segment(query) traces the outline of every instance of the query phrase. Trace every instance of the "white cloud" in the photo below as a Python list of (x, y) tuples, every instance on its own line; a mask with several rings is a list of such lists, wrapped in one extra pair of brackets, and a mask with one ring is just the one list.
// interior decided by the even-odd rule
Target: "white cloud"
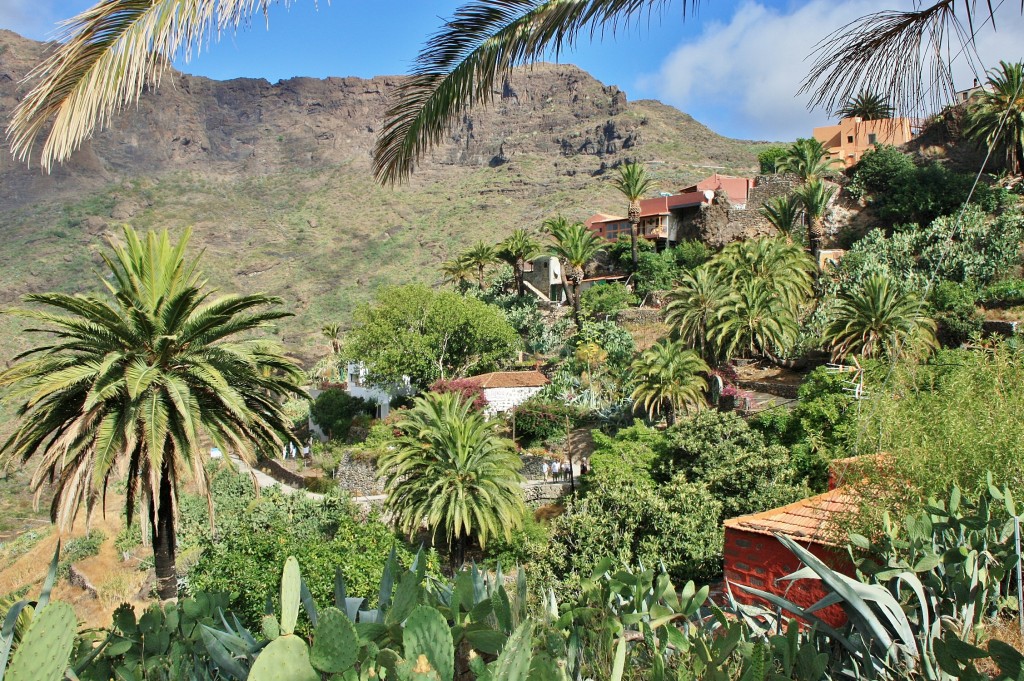
[(0, 28), (5, 28), (34, 39), (46, 39), (52, 34), (57, 18), (54, 8), (50, 2), (45, 0), (0, 0)]
[[(697, 39), (679, 47), (664, 60), (658, 73), (642, 77), (640, 87), (703, 121), (709, 121), (718, 132), (738, 138), (786, 140), (808, 135), (814, 126), (828, 124), (827, 112), (806, 110), (807, 95), (796, 96), (811, 62), (808, 58), (819, 41), (838, 28), (863, 15), (885, 9), (909, 9), (912, 5), (906, 0), (815, 0), (785, 9), (773, 8), (762, 2), (744, 2), (727, 22), (708, 23)], [(998, 14), (997, 33), (987, 27), (979, 33), (979, 50), (985, 65), (991, 68), (1000, 59), (1019, 61), (1024, 40), (1024, 21), (1015, 7)], [(973, 77), (967, 60), (959, 58), (953, 67), (957, 87), (969, 85)]]

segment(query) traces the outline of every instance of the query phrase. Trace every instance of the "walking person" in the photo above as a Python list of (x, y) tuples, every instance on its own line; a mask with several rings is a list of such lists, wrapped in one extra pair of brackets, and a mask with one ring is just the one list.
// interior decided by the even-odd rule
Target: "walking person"
[(549, 464), (545, 459), (542, 465), (543, 480), (546, 482), (548, 481), (549, 471)]
[(557, 459), (552, 462), (552, 479), (556, 482), (560, 480), (560, 464)]
[(581, 460), (580, 473), (581, 477), (587, 475), (589, 468), (588, 461), (586, 457)]

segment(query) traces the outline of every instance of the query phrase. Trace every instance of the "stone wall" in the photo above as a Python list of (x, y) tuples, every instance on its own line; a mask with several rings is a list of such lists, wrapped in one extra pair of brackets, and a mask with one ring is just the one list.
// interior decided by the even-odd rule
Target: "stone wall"
[(737, 385), (742, 389), (757, 392), (765, 393), (788, 399), (796, 399), (798, 394), (799, 388), (799, 384), (787, 384), (775, 382), (746, 380), (738, 380)]
[(529, 503), (549, 503), (560, 499), (570, 493), (571, 487), (570, 482), (551, 482), (547, 483), (532, 484), (524, 487), (525, 502)]
[(694, 236), (713, 247), (719, 248), (733, 241), (773, 235), (777, 232), (760, 212), (765, 202), (777, 197), (786, 195), (800, 185), (799, 179), (794, 175), (758, 175), (749, 193), (745, 208), (740, 208), (730, 205), (727, 199), (717, 194), (712, 204), (702, 206), (690, 229)]
[(641, 324), (650, 324), (663, 322), (664, 310), (660, 308), (654, 308), (646, 307), (644, 308), (629, 308), (619, 311), (616, 315), (616, 322), (622, 324), (626, 323)]
[(346, 454), (335, 470), (334, 476), (340, 488), (347, 491), (353, 496), (357, 497), (379, 495), (384, 491), (381, 484), (377, 477), (377, 470), (376, 461), (353, 458), (350, 454)]
[(994, 320), (984, 320), (982, 324), (982, 329), (984, 333), (1001, 335), (1008, 338), (1018, 334), (1024, 324), (1024, 321)]
[(261, 459), (258, 463), (258, 468), (262, 470), (278, 481), (296, 489), (304, 489), (305, 485), (305, 480), (304, 476), (290, 470), (279, 461), (271, 458)]

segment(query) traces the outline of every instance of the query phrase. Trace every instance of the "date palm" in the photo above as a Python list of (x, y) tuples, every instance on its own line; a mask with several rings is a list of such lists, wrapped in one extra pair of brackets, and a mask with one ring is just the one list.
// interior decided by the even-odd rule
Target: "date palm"
[(778, 238), (763, 237), (755, 239), (733, 242), (726, 247), (708, 264), (730, 283), (734, 290), (747, 281), (755, 281), (776, 296), (794, 315), (811, 294), (815, 264), (802, 248)]
[(795, 142), (780, 159), (777, 166), (779, 171), (796, 174), (803, 182), (813, 182), (837, 170), (842, 163), (841, 159), (828, 159), (828, 152), (819, 140), (812, 138), (802, 138)]
[(460, 290), (464, 290), (463, 287), (468, 286), (467, 282), (474, 276), (474, 267), (462, 257), (458, 257), (443, 262), (441, 266), (445, 282), (454, 284)]
[(699, 410), (706, 404), (704, 396), (708, 384), (702, 374), (709, 371), (709, 367), (695, 351), (686, 349), (682, 342), (662, 340), (642, 353), (631, 365), (634, 387), (630, 397), (634, 402), (634, 410), (643, 409), (651, 419), (664, 413), (668, 427), (674, 425), (677, 414)]
[(619, 176), (613, 179), (613, 184), (616, 188), (628, 201), (628, 208), (627, 217), (630, 224), (631, 248), (631, 256), (633, 271), (637, 271), (638, 263), (638, 232), (641, 213), (640, 201), (644, 195), (652, 189), (654, 184), (643, 165), (638, 163), (628, 163), (619, 167)]
[(885, 354), (889, 355), (930, 351), (936, 346), (936, 323), (924, 314), (922, 302), (912, 293), (904, 293), (887, 277), (875, 274), (868, 277), (863, 284), (840, 296), (834, 311), (834, 316), (824, 333), (832, 348), (833, 356), (839, 360), (853, 353), (869, 358)]
[(330, 343), (331, 351), (333, 355), (338, 355), (341, 351), (341, 338), (342, 326), (338, 323), (330, 323), (325, 325), (321, 329), (321, 333)]
[(542, 246), (527, 230), (521, 228), (516, 230), (499, 245), (498, 256), (513, 267), (517, 293), (522, 296), (525, 292), (524, 281), (524, 272), (526, 263), (541, 254)]
[(554, 243), (551, 247), (551, 255), (558, 258), (561, 264), (563, 276), (569, 285), (569, 293), (573, 309), (574, 320), (578, 330), (582, 330), (582, 320), (580, 314), (580, 286), (585, 276), (586, 267), (604, 250), (604, 242), (598, 235), (581, 223), (576, 222), (553, 232)]
[(862, 90), (846, 102), (843, 107), (838, 110), (836, 115), (841, 118), (849, 118), (858, 117), (864, 120), (882, 120), (892, 118), (894, 114), (894, 109), (883, 96), (877, 93), (866, 90)]
[(521, 526), (526, 510), (522, 487), (521, 462), (510, 441), (498, 436), (498, 420), (488, 420), (457, 392), (442, 394), (428, 393), (418, 398), (395, 427), (403, 433), (394, 448), (388, 448), (378, 462), (387, 496), (384, 507), (400, 530), (413, 537), (425, 522), (435, 539), (440, 533), (449, 544), (454, 566), (462, 563), (467, 544), (474, 537), (483, 548), (489, 539), (498, 535), (510, 540), (513, 531)]
[(709, 327), (716, 317), (718, 309), (730, 293), (729, 287), (718, 271), (704, 265), (682, 276), (677, 286), (668, 296), (668, 302), (666, 306), (666, 322), (672, 327), (674, 332), (688, 347), (699, 348), (700, 356), (710, 361), (713, 354), (712, 345), (709, 338)]
[(1001, 60), (1000, 67), (989, 72), (987, 82), (988, 87), (977, 92), (968, 103), (967, 121), (965, 132), (966, 136), (1005, 152), (1005, 168), (1012, 174), (1021, 175), (1024, 158), (1024, 62), (1010, 63)]
[(726, 358), (732, 358), (738, 350), (750, 357), (761, 355), (770, 357), (787, 352), (797, 338), (799, 327), (793, 310), (783, 302), (776, 292), (759, 279), (748, 279), (741, 282), (719, 308), (710, 332), (711, 336)]
[(801, 223), (803, 210), (801, 202), (797, 196), (791, 194), (784, 196), (776, 197), (765, 202), (762, 207), (760, 213), (779, 233), (784, 235), (788, 243), (794, 243), (793, 236)]
[(487, 267), (499, 262), (498, 251), (496, 247), (479, 241), (477, 244), (466, 251), (458, 258), (471, 268), (476, 270), (478, 278), (478, 284), (481, 291), (485, 289), (485, 272)]
[(299, 387), (303, 372), (275, 345), (251, 334), (290, 314), (269, 307), (280, 300), (259, 294), (225, 296), (212, 301), (194, 262), (185, 259), (188, 234), (173, 246), (166, 231), (141, 238), (125, 227), (123, 245), (112, 245), (113, 256), (104, 256), (110, 275), (107, 296), (48, 293), (26, 295), (26, 302), (39, 306), (13, 311), (38, 323), (44, 342), (20, 356), (0, 376), (0, 387), (9, 388), (7, 399), (18, 406), (19, 420), (3, 447), (2, 463), (37, 461), (30, 485), (39, 494), (53, 480), (52, 520), (68, 528), (83, 505), (89, 514), (113, 483), (125, 478), (126, 515), (130, 523), (140, 500), (149, 517), (159, 596), (176, 597), (176, 513), (179, 484), (190, 477), (200, 491), (207, 493), (204, 438), (253, 464), (257, 451), (279, 451), (291, 424), (279, 405), (282, 396), (305, 396)]
[[(147, 86), (158, 86), (162, 75), (175, 61), (220, 35), (249, 22), (254, 14), (268, 9), (270, 0), (153, 0), (144, 4), (130, 0), (104, 0), (65, 22), (56, 47), (31, 74), (35, 84), (16, 106), (8, 130), (12, 152), (26, 161), (38, 136), (46, 131), (40, 162), (46, 170), (68, 158), (90, 135), (127, 105), (137, 101)], [(576, 45), (579, 40), (656, 16), (663, 0), (470, 0), (430, 39), (417, 58), (410, 77), (399, 86), (374, 150), (374, 173), (380, 181), (390, 183), (406, 178), (426, 151), (443, 140), (465, 111), (491, 101), (498, 83), (517, 65), (533, 62)], [(901, 109), (913, 109), (923, 98), (921, 73), (949, 74), (943, 55), (953, 53), (948, 42), (963, 35), (962, 24), (981, 27), (998, 11), (991, 4), (939, 0), (908, 11), (881, 11), (840, 28), (822, 44), (802, 91), (812, 93), (812, 103), (830, 109), (862, 88), (882, 92)], [(684, 0), (683, 20), (699, 6), (699, 0)], [(936, 95), (949, 88), (929, 87)]]
[(811, 239), (813, 248), (817, 250), (821, 248), (825, 234), (824, 219), (830, 204), (838, 188), (819, 179), (815, 179), (798, 188), (795, 193), (802, 205), (809, 224), (808, 229)]

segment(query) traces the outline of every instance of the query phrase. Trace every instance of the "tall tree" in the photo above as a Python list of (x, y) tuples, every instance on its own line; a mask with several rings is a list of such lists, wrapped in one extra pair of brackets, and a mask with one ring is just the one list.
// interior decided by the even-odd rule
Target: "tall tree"
[(770, 291), (795, 313), (811, 293), (815, 263), (800, 247), (778, 238), (764, 237), (734, 242), (725, 247), (709, 264), (736, 287), (740, 283), (752, 280)]
[(825, 330), (824, 336), (831, 345), (834, 357), (841, 359), (849, 354), (859, 354), (865, 357), (875, 357), (881, 354), (912, 354), (936, 347), (935, 322), (923, 313), (924, 305), (912, 292), (904, 293), (887, 277), (875, 274), (868, 277), (863, 284), (840, 296), (832, 321)]
[(458, 258), (476, 270), (478, 275), (478, 284), (481, 291), (485, 289), (485, 272), (487, 267), (499, 262), (498, 251), (494, 246), (482, 242), (478, 242), (477, 244), (466, 251)]
[(1024, 62), (1010, 63), (1001, 60), (999, 69), (993, 69), (988, 73), (987, 88), (977, 91), (969, 102), (965, 133), (970, 137), (985, 144), (1004, 151), (1006, 169), (1012, 174), (1021, 175), (1024, 158)]
[(524, 275), (526, 263), (541, 254), (542, 246), (527, 230), (521, 228), (516, 230), (499, 245), (499, 257), (513, 267), (517, 293), (521, 295), (525, 294)]
[(825, 234), (824, 219), (830, 204), (838, 188), (819, 179), (816, 179), (808, 182), (796, 190), (795, 194), (802, 204), (806, 217), (809, 223), (808, 230), (812, 243), (812, 248), (817, 250), (821, 248)]
[(339, 323), (331, 323), (324, 325), (321, 329), (322, 335), (329, 341), (332, 354), (337, 355), (340, 351), (340, 343), (342, 327)]
[(715, 319), (719, 308), (730, 292), (730, 288), (718, 271), (704, 265), (682, 276), (677, 287), (669, 294), (666, 309), (666, 321), (681, 340), (691, 347), (699, 348), (700, 354), (706, 361), (711, 361), (715, 353), (709, 337), (709, 328)]
[(613, 184), (616, 188), (628, 201), (628, 210), (627, 215), (630, 225), (632, 266), (634, 273), (638, 267), (638, 250), (637, 245), (639, 224), (641, 215), (640, 201), (646, 193), (654, 187), (653, 179), (647, 174), (646, 168), (641, 163), (629, 163), (619, 166), (619, 176), (613, 179)]
[[(211, 38), (248, 22), (256, 10), (265, 10), (269, 3), (234, 0), (155, 0), (146, 4), (123, 0), (107, 0), (64, 22), (54, 50), (33, 73), (36, 83), (17, 105), (8, 129), (13, 154), (26, 161), (38, 136), (46, 130), (41, 159), (45, 169), (65, 160), (92, 132), (128, 104), (137, 101), (147, 84), (159, 84), (160, 78), (182, 53), (188, 55)], [(661, 0), (582, 0), (568, 4), (561, 0), (533, 0), (511, 3), (506, 0), (469, 0), (430, 40), (417, 59), (410, 78), (401, 84), (388, 112), (374, 152), (375, 175), (383, 182), (397, 182), (410, 174), (418, 158), (440, 141), (468, 109), (492, 100), (499, 80), (510, 75), (513, 68), (574, 46), (579, 39), (641, 20), (662, 4)], [(985, 3), (938, 0), (907, 11), (881, 11), (844, 26), (824, 41), (802, 91), (812, 91), (812, 102), (832, 109), (835, 102), (848, 100), (856, 87), (884, 92), (897, 107), (911, 109), (923, 100), (921, 73), (949, 74), (944, 55), (952, 53), (949, 42), (963, 36), (962, 24), (984, 27), (989, 18), (994, 26), (997, 8)], [(700, 4), (698, 0), (683, 2), (683, 19)], [(929, 87), (937, 95), (950, 88)]]
[(569, 293), (572, 303), (574, 320), (578, 330), (582, 330), (582, 320), (580, 314), (580, 286), (585, 276), (585, 269), (604, 248), (604, 241), (591, 230), (581, 223), (574, 223), (554, 233), (555, 241), (551, 248), (551, 254), (560, 260), (564, 279), (570, 284)]
[(894, 108), (890, 105), (885, 97), (878, 93), (862, 90), (853, 97), (849, 99), (837, 113), (838, 118), (849, 118), (858, 117), (864, 120), (880, 120), (892, 118), (894, 114)]
[(812, 138), (801, 138), (796, 141), (779, 161), (778, 167), (781, 172), (787, 172), (796, 174), (805, 182), (813, 182), (837, 170), (842, 163), (840, 159), (828, 159), (828, 152), (819, 140)]
[(387, 495), (385, 508), (399, 528), (411, 537), (417, 533), (424, 521), (435, 538), (440, 533), (452, 548), (451, 555), (456, 568), (464, 561), (466, 545), (475, 538), (483, 548), (494, 535), (510, 539), (513, 530), (521, 526), (526, 510), (522, 487), (521, 462), (510, 441), (498, 436), (498, 420), (488, 420), (456, 391), (442, 394), (428, 393), (416, 399), (414, 405), (395, 426), (403, 433), (396, 446), (387, 450), (378, 462)]
[(450, 283), (455, 285), (457, 289), (464, 292), (465, 288), (469, 286), (468, 282), (474, 274), (474, 267), (462, 257), (458, 257), (443, 262), (441, 266), (445, 283)]
[(50, 518), (68, 528), (83, 504), (90, 513), (113, 483), (126, 473), (126, 515), (130, 523), (140, 498), (149, 517), (159, 596), (166, 599), (177, 595), (175, 514), (179, 484), (190, 475), (200, 492), (207, 492), (204, 437), (252, 463), (258, 451), (279, 451), (291, 424), (280, 408), (280, 397), (301, 395), (302, 372), (276, 345), (251, 334), (290, 314), (268, 307), (281, 301), (261, 294), (223, 296), (211, 302), (195, 261), (185, 260), (188, 232), (174, 245), (166, 232), (148, 234), (144, 241), (126, 226), (123, 245), (112, 245), (113, 256), (103, 256), (109, 269), (108, 296), (49, 293), (27, 295), (26, 302), (44, 307), (14, 310), (16, 314), (42, 323), (34, 332), (46, 334), (46, 341), (22, 355), (0, 375), (0, 387), (10, 388), (7, 398), (18, 405), (19, 422), (3, 446), (2, 462), (38, 460), (30, 485), (38, 492), (51, 480), (55, 482)]
[(741, 282), (719, 308), (710, 333), (714, 341), (722, 350), (725, 357), (731, 357), (739, 350), (749, 357), (760, 355), (772, 357), (787, 351), (796, 340), (799, 327), (793, 310), (785, 304), (777, 294), (760, 279), (748, 279)]
[(801, 222), (802, 214), (802, 204), (798, 197), (792, 194), (776, 197), (765, 202), (762, 207), (760, 212), (779, 233), (784, 235), (788, 243), (794, 243), (793, 236)]
[(634, 387), (630, 397), (634, 402), (634, 411), (643, 408), (652, 419), (659, 414), (664, 414), (668, 427), (674, 425), (678, 414), (696, 411), (706, 404), (704, 394), (707, 389), (707, 383), (702, 373), (709, 371), (708, 365), (692, 350), (686, 349), (682, 342), (662, 340), (642, 353), (631, 365)]

